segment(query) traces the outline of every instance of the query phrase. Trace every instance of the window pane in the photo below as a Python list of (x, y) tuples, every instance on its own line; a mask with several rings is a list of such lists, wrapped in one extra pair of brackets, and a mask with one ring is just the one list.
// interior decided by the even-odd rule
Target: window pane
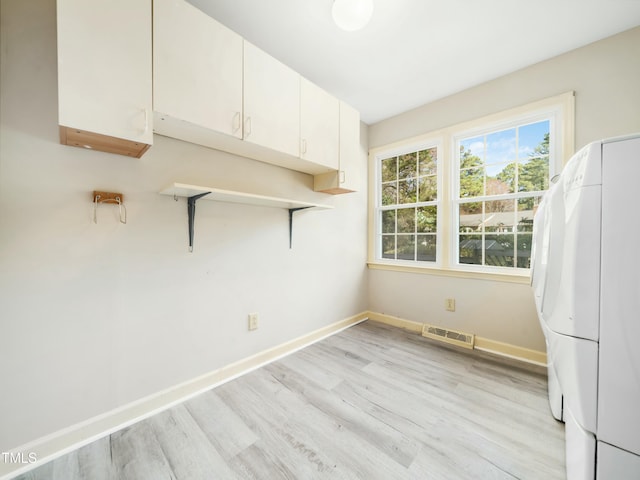
[(482, 235), (460, 235), (459, 250), (459, 262), (462, 264), (471, 264), (482, 265)]
[(518, 191), (538, 191), (547, 190), (549, 183), (549, 135), (550, 121), (544, 121), (522, 126), (518, 129), (519, 137), (519, 146), (518, 150), (520, 167), (519, 168), (519, 180)]
[(465, 139), (460, 142), (460, 168), (466, 168), (474, 166), (482, 165), (485, 154), (485, 145), (483, 136), (473, 138)]
[(542, 199), (541, 195), (538, 196), (535, 196), (522, 198), (518, 199), (517, 204), (518, 213), (519, 212), (533, 211), (533, 215), (535, 212)]
[(436, 174), (436, 168), (437, 148), (431, 148), (431, 149), (419, 151), (418, 154), (419, 162), (418, 175), (427, 175)]
[(485, 265), (508, 267), (514, 267), (514, 234), (504, 235), (487, 234), (485, 237), (485, 242), (484, 246), (485, 252)]
[(397, 233), (415, 233), (415, 208), (407, 208), (403, 209), (397, 209)]
[(398, 235), (397, 240), (397, 258), (404, 260), (415, 260), (415, 235)]
[(484, 189), (484, 168), (479, 167), (466, 169), (460, 171), (460, 198), (479, 196), (483, 195)]
[(396, 212), (397, 211), (393, 210), (382, 211), (382, 233), (395, 233)]
[(380, 257), (386, 259), (417, 261), (417, 250), (418, 246), (417, 233), (420, 232), (420, 242), (421, 261), (434, 261), (436, 252), (435, 247), (437, 236), (437, 205), (429, 205), (438, 202), (437, 147), (430, 147), (383, 159), (377, 164), (380, 169), (379, 176), (380, 202), (378, 206), (379, 238)]
[(395, 259), (395, 235), (382, 235), (382, 258)]
[(485, 162), (486, 164), (505, 163), (510, 163), (516, 161), (516, 128), (492, 133), (486, 136), (486, 140), (487, 148)]
[(486, 169), (486, 195), (497, 195), (515, 192), (515, 182), (516, 184), (515, 171), (516, 163), (510, 163), (508, 164), (502, 164), (487, 166)]
[(517, 268), (530, 268), (532, 238), (532, 234), (518, 234), (517, 239)]
[(433, 201), (437, 199), (437, 181), (436, 176), (429, 176), (427, 177), (423, 177), (419, 179), (419, 201), (422, 202)]
[(489, 201), (485, 202), (484, 229), (488, 232), (514, 232), (515, 216), (514, 212), (515, 206), (515, 200), (498, 200), (496, 201)]
[(417, 175), (417, 154), (416, 152), (408, 154), (402, 155), (398, 158), (399, 164), (398, 179), (410, 178), (415, 178)]
[(434, 234), (437, 230), (437, 207), (435, 206), (418, 207), (416, 214), (417, 220), (417, 232), (424, 233), (433, 232)]
[(382, 186), (382, 205), (384, 206), (389, 205), (393, 205), (397, 204), (397, 185), (395, 181), (394, 183), (384, 184)]
[(400, 180), (398, 183), (399, 188), (398, 191), (398, 204), (415, 203), (417, 200), (417, 181), (414, 177), (413, 179), (404, 180)]
[(393, 181), (397, 179), (397, 157), (391, 157), (393, 158), (383, 159), (381, 165), (381, 174), (382, 182), (386, 182)]
[(534, 197), (520, 198), (517, 202), (518, 211), (516, 216), (518, 232), (533, 232), (533, 220), (539, 204), (541, 200), (541, 196)]
[(549, 189), (549, 157), (547, 156), (530, 159), (526, 159), (521, 163), (519, 165), (519, 170), (518, 191), (524, 192), (535, 191), (541, 191)]
[[(540, 193), (548, 189), (550, 175), (549, 171), (553, 148), (550, 135), (551, 119), (533, 123), (524, 123), (500, 130), (459, 140), (457, 146), (459, 158), (458, 183), (458, 230), (457, 234), (460, 264), (488, 265), (509, 268), (529, 268), (533, 220), (541, 198)], [(494, 199), (478, 201), (477, 197), (488, 197)], [(519, 198), (512, 198), (523, 194), (531, 196)]]
[(459, 232), (464, 233), (481, 232), (483, 228), (482, 202), (475, 202), (471, 203), (464, 203), (459, 206)]
[(538, 123), (524, 125), (518, 128), (518, 156), (520, 159), (533, 157), (542, 155), (543, 156), (548, 155), (549, 151), (549, 142), (550, 122), (546, 120)]
[(436, 262), (436, 235), (417, 235), (417, 261), (429, 261)]

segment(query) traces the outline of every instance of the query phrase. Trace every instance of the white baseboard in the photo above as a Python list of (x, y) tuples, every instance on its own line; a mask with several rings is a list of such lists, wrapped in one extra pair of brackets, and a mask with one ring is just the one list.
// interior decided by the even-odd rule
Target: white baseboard
[(332, 324), (204, 375), (126, 405), (33, 441), (7, 452), (7, 458), (13, 454), (14, 458), (29, 459), (36, 457), (34, 463), (7, 463), (4, 458), (0, 458), (0, 480), (8, 480), (103, 437), (187, 400), (197, 395), (256, 369), (361, 322), (367, 319), (367, 311)]
[[(529, 363), (543, 366), (547, 365), (546, 353), (482, 337), (475, 336), (475, 342), (474, 349), (488, 352)], [(413, 321), (389, 315), (369, 311), (366, 314), (369, 319), (374, 321), (401, 328), (414, 332), (421, 333), (422, 331), (423, 323)]]
[(418, 333), (422, 333), (423, 323), (407, 320), (402, 318), (380, 313), (369, 311), (367, 315), (369, 319), (375, 321), (414, 332)]
[(476, 336), (474, 349), (488, 352), (542, 366), (547, 366), (547, 357), (546, 353), (510, 344)]

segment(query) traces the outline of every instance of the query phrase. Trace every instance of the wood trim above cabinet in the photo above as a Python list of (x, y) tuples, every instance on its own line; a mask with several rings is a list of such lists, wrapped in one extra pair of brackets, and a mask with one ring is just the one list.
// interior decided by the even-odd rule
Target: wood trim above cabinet
[(59, 127), (61, 144), (71, 146), (134, 157), (139, 159), (149, 149), (151, 145), (87, 131), (60, 125)]
[(318, 174), (314, 176), (314, 190), (320, 192), (336, 195), (340, 194), (351, 193), (355, 191), (354, 189), (342, 187), (344, 175), (346, 175), (344, 171), (333, 171), (323, 174)]

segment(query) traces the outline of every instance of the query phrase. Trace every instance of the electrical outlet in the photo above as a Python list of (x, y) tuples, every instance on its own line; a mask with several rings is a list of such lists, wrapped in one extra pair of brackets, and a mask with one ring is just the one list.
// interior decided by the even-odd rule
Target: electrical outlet
[(455, 299), (453, 298), (449, 298), (445, 299), (445, 309), (448, 311), (454, 312), (455, 310)]
[(256, 330), (258, 327), (258, 314), (256, 313), (252, 313), (248, 315), (248, 329), (251, 330)]

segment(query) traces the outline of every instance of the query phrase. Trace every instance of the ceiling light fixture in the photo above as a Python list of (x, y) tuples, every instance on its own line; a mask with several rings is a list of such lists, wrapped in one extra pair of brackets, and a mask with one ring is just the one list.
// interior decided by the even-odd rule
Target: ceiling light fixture
[(355, 31), (364, 28), (371, 19), (373, 11), (373, 0), (334, 0), (332, 8), (332, 17), (337, 26), (343, 30), (348, 31)]

